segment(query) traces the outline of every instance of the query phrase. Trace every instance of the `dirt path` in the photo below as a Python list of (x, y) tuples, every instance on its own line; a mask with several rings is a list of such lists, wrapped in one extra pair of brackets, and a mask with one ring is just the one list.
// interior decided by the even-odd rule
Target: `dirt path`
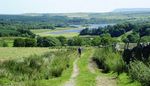
[(69, 81), (66, 82), (64, 86), (75, 86), (75, 79), (79, 73), (79, 69), (77, 65), (77, 63), (79, 59), (78, 57), (74, 62), (73, 65), (73, 71)]
[[(106, 74), (101, 74), (100, 76), (99, 74), (96, 78), (96, 86), (117, 86), (117, 83), (115, 78), (110, 76), (111, 77), (104, 75)], [(97, 70), (97, 66), (96, 63), (91, 60), (93, 59), (91, 59), (93, 54), (92, 53), (90, 57), (91, 57), (89, 60), (88, 68), (91, 73), (96, 74), (97, 73), (96, 68)], [(101, 72), (99, 70), (98, 74)]]
[(96, 71), (95, 71), (97, 67), (96, 66), (95, 62), (92, 61), (93, 53), (94, 55), (94, 50), (92, 50), (89, 60), (88, 68), (91, 73), (96, 73)]
[(112, 77), (102, 76), (98, 76), (96, 79), (96, 83), (97, 85), (95, 86), (117, 86), (117, 84), (116, 79)]

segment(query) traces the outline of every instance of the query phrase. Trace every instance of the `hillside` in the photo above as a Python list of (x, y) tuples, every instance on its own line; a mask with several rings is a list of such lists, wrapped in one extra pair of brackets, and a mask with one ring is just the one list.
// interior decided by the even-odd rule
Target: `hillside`
[(150, 12), (150, 8), (121, 8), (113, 10), (113, 12)]

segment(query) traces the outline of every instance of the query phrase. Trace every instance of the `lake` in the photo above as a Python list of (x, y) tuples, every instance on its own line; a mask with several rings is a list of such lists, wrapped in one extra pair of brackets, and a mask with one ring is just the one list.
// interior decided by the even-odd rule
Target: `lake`
[[(80, 33), (80, 31), (84, 29), (84, 28), (86, 28), (81, 25), (71, 25), (69, 26), (75, 27), (77, 28), (75, 28), (64, 30), (57, 31), (53, 32), (49, 32), (48, 34), (61, 34), (74, 33)], [(85, 26), (89, 28), (93, 28), (104, 27), (110, 25), (115, 25), (113, 24), (89, 24)]]

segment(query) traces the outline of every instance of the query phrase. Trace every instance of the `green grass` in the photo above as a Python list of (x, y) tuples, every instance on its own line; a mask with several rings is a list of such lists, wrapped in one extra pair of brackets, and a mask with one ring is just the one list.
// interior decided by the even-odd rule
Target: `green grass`
[[(124, 70), (124, 66), (126, 65), (122, 62), (121, 55), (118, 53), (113, 52), (111, 49), (107, 49), (99, 48), (101, 49), (96, 49), (95, 51), (94, 58), (98, 60), (96, 61), (99, 61), (99, 64), (98, 64), (100, 67), (101, 68), (104, 70), (106, 70), (107, 73), (100, 73), (100, 76), (106, 75), (108, 77), (118, 77), (116, 78), (117, 82), (117, 86), (141, 86), (141, 84), (139, 82), (135, 81), (132, 80), (127, 74), (123, 72)], [(119, 72), (119, 77), (118, 75)]]
[(65, 30), (69, 30), (70, 28), (70, 30), (75, 29), (80, 29), (78, 28), (66, 27), (64, 28), (57, 28), (53, 30), (48, 29), (44, 29), (30, 30), (37, 35), (44, 36), (54, 36), (55, 37), (60, 36), (71, 37), (79, 35), (79, 33), (75, 32), (71, 32), (59, 34), (48, 34), (52, 32), (57, 32)]
[(119, 86), (141, 86), (141, 84), (139, 82), (131, 80), (129, 76), (125, 73), (121, 73), (123, 74), (120, 74), (117, 81), (118, 85)]
[(57, 78), (55, 78), (48, 80), (41, 80), (39, 84), (43, 85), (44, 86), (62, 86), (65, 82), (69, 80), (73, 70), (73, 63), (75, 59), (77, 56), (76, 52), (75, 54), (74, 52), (70, 57), (73, 59), (70, 59), (69, 65), (70, 63), (70, 67), (63, 71), (62, 76)]
[(0, 53), (1, 51), (0, 56), (0, 60), (7, 60), (14, 59), (18, 58), (27, 57), (31, 55), (38, 54), (36, 55), (40, 55), (44, 53), (50, 51), (54, 51), (58, 49), (41, 48), (39, 48), (33, 47), (35, 48), (31, 48), (19, 47), (21, 48), (15, 47), (17, 48), (13, 47), (0, 47)]
[(127, 36), (133, 33), (133, 31), (128, 31), (130, 32), (127, 32), (124, 34), (120, 36), (115, 38), (116, 39), (121, 42), (122, 42), (122, 39), (127, 38)]
[(90, 48), (86, 50), (85, 49), (83, 55), (81, 57), (78, 62), (79, 70), (79, 74), (76, 79), (77, 83), (77, 86), (96, 86), (96, 79), (95, 81), (97, 74), (94, 74), (89, 71), (88, 66), (90, 57), (93, 52), (93, 50), (94, 49)]
[[(53, 71), (52, 70), (56, 71), (61, 68), (63, 68), (64, 69), (60, 77), (52, 77), (47, 80), (45, 79), (33, 80), (29, 80), (28, 79), (26, 75), (26, 74), (22, 76), (23, 75), (19, 75), (20, 74), (25, 72), (20, 72), (23, 70), (21, 69), (20, 71), (20, 67), (22, 68), (23, 67), (27, 68), (29, 64), (23, 63), (24, 65), (26, 64), (26, 66), (21, 65), (23, 64), (22, 63), (18, 63), (17, 59), (15, 59), (16, 63), (14, 64), (13, 64), (14, 66), (10, 65), (12, 66), (10, 68), (14, 68), (10, 70), (16, 71), (17, 70), (15, 69), (19, 66), (19, 70), (17, 71), (18, 73), (19, 74), (13, 78), (18, 77), (18, 78), (15, 79), (21, 78), (21, 77), (26, 79), (28, 80), (23, 81), (16, 82), (12, 81), (8, 81), (10, 80), (6, 78), (5, 80), (4, 76), (1, 80), (0, 78), (0, 83), (3, 83), (5, 86), (5, 83), (12, 83), (12, 85), (16, 85), (19, 86), (17, 85), (33, 86), (33, 85), (38, 86), (58, 86), (69, 80), (70, 77), (72, 72), (73, 67), (73, 63), (75, 58), (77, 55), (77, 53), (73, 51), (76, 51), (76, 49), (71, 48), (71, 50), (67, 51), (63, 49), (63, 51), (61, 50), (53, 51), (49, 51), (54, 53), (48, 53), (41, 56), (37, 56), (36, 58), (32, 58), (32, 56), (28, 58), (24, 58), (25, 62), (27, 61), (25, 60), (29, 60), (28, 62), (30, 63), (32, 60), (30, 62), (30, 59), (34, 59), (35, 62), (38, 62), (38, 64), (40, 63), (42, 59), (45, 61), (44, 59), (44, 58), (46, 59), (50, 58), (49, 64), (50, 63), (48, 68), (52, 69), (49, 72)], [(47, 72), (43, 72), (49, 69), (44, 69), (42, 68), (46, 67), (44, 68), (47, 68), (47, 66), (45, 66), (45, 62), (41, 64), (44, 66), (40, 67), (41, 68), (44, 70), (40, 71), (34, 69), (33, 67), (33, 72), (30, 73), (32, 73), (35, 71), (34, 70), (38, 72), (32, 75), (35, 77), (35, 74), (37, 77), (37, 79), (41, 77), (42, 79), (43, 75), (41, 74), (46, 74), (48, 71)], [(2, 66), (5, 67), (7, 66), (7, 64), (9, 65), (6, 60), (6, 62), (3, 63), (6, 63), (6, 66)], [(69, 66), (69, 67), (64, 66), (67, 64), (69, 64)], [(7, 74), (5, 75), (9, 77), (11, 77), (12, 79), (12, 77)], [(17, 67), (17, 64), (20, 64), (21, 66), (18, 65)], [(42, 73), (39, 75), (37, 75), (37, 74), (41, 73), (40, 72)], [(14, 73), (16, 72), (12, 72), (12, 74)], [(19, 58), (18, 60), (20, 61)], [(54, 55), (54, 59), (53, 57)], [(67, 62), (69, 61), (69, 63)], [(9, 69), (9, 67), (7, 68)], [(27, 69), (26, 71), (28, 71)], [(30, 69), (30, 66), (29, 67)], [(11, 71), (10, 72), (11, 74)]]
[(26, 38), (24, 37), (0, 37), (0, 46), (1, 48), (1, 44), (4, 40), (8, 45), (8, 47), (13, 47), (13, 45), (14, 39), (19, 38)]

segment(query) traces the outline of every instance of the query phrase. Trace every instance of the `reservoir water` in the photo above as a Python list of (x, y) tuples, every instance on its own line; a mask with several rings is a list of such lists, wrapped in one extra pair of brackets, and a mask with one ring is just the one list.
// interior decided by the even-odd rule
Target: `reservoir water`
[[(53, 32), (49, 32), (49, 34), (63, 34), (67, 33), (65, 34), (70, 33), (80, 33), (80, 31), (84, 29), (84, 28), (86, 28), (81, 25), (71, 25), (69, 26), (75, 27), (77, 28), (72, 28), (70, 29), (57, 31)], [(110, 25), (115, 25), (113, 24), (89, 24), (85, 26), (92, 29), (93, 28), (104, 27)]]

